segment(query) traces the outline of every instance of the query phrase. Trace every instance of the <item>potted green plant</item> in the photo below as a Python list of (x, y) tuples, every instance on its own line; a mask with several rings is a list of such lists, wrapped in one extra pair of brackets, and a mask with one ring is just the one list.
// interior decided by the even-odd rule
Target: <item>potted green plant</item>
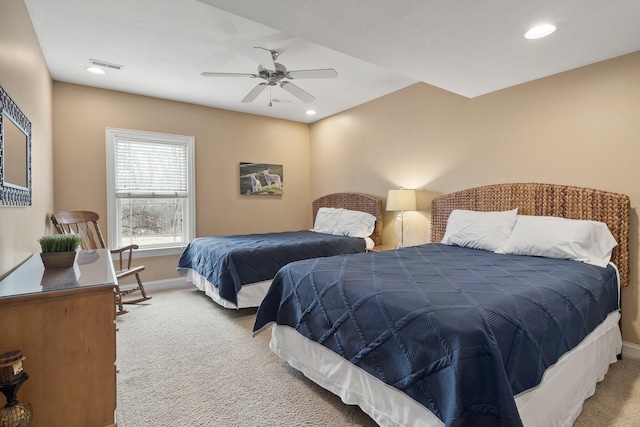
[(41, 257), (45, 268), (53, 268), (70, 267), (74, 265), (78, 253), (78, 249), (81, 244), (81, 236), (76, 234), (61, 234), (59, 235), (51, 235), (43, 236), (38, 240), (42, 250)]

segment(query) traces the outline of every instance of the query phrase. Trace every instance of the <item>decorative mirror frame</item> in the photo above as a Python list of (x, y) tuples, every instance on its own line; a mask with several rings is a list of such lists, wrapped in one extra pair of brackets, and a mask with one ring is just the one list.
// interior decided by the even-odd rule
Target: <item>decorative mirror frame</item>
[[(32, 202), (31, 159), (31, 123), (0, 84), (0, 206), (31, 206)], [(21, 186), (5, 182), (5, 122), (5, 118), (11, 120), (16, 127), (25, 135), (26, 141), (26, 187)]]

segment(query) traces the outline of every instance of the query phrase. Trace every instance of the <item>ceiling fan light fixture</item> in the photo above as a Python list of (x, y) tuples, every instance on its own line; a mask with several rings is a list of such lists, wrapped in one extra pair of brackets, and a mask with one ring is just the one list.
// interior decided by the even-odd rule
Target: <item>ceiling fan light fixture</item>
[(531, 40), (545, 37), (551, 34), (556, 31), (556, 26), (552, 24), (542, 24), (533, 27), (525, 33), (524, 37)]

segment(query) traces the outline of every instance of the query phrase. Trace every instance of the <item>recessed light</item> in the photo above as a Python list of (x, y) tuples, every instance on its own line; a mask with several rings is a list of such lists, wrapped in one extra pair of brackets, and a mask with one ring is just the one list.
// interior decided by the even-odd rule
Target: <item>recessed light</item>
[(86, 69), (89, 72), (95, 74), (102, 75), (106, 73), (107, 72), (103, 69), (95, 66), (87, 66)]
[(525, 38), (530, 39), (538, 39), (547, 36), (551, 34), (556, 30), (556, 26), (549, 24), (542, 24), (531, 28), (530, 30), (525, 33)]
[(307, 110), (306, 113), (308, 115), (315, 115), (316, 113), (316, 111), (312, 110)]

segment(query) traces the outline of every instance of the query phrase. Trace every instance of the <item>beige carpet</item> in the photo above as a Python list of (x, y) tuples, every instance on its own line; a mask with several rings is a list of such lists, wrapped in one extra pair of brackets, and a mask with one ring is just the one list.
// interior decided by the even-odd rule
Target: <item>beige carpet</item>
[[(144, 304), (127, 307), (130, 312), (117, 318), (118, 397), (117, 420), (119, 427), (164, 426), (170, 427), (205, 426), (217, 427), (250, 426), (376, 426), (374, 422), (358, 408), (343, 404), (339, 398), (319, 387), (286, 364), (268, 349), (269, 333), (263, 333), (255, 338), (250, 337), (256, 309), (234, 310), (222, 309), (194, 287), (188, 287), (152, 292), (153, 299)], [(604, 381), (599, 384), (595, 395), (586, 401), (582, 412), (574, 427), (640, 426), (640, 361), (624, 360), (612, 365)]]

